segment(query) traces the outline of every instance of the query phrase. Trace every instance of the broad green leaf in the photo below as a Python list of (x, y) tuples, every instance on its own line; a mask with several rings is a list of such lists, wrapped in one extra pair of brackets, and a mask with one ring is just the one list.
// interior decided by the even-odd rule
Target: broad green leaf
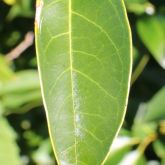
[(42, 105), (40, 88), (38, 76), (38, 74), (36, 71), (28, 70), (27, 71), (23, 71), (15, 73), (14, 75), (9, 78), (11, 79), (4, 81), (6, 82), (1, 83), (0, 88), (0, 101), (1, 101), (4, 108), (3, 112), (4, 114), (15, 113), (22, 113), (31, 109), (39, 105)]
[(124, 146), (126, 147), (122, 148), (114, 153), (110, 153), (110, 158), (109, 156), (104, 164), (107, 165), (117, 165), (128, 152), (130, 152), (131, 148), (130, 146)]
[(146, 13), (150, 15), (154, 14), (155, 10), (153, 5), (151, 3), (150, 4), (148, 0), (125, 0), (127, 8), (129, 12), (132, 12), (138, 15)]
[(149, 121), (153, 121), (164, 120), (165, 118), (165, 104), (164, 100), (165, 96), (165, 87), (164, 87), (158, 91), (148, 103), (141, 104), (139, 108), (138, 112), (136, 116), (136, 121), (140, 120), (139, 124), (140, 123), (144, 122)]
[(138, 32), (143, 42), (148, 49), (151, 53), (153, 56), (162, 67), (165, 68), (165, 18), (162, 16), (156, 17), (157, 16), (153, 17), (148, 17), (144, 19), (140, 19), (137, 23), (137, 26)]
[(1, 83), (9, 79), (11, 79), (11, 78), (14, 74), (11, 69), (9, 65), (9, 63), (5, 58), (4, 56), (0, 55), (0, 86), (1, 88)]
[(40, 90), (32, 90), (34, 91), (27, 92), (10, 94), (4, 95), (1, 99), (3, 106), (5, 107), (4, 114), (17, 113), (23, 113), (37, 106), (42, 105), (41, 94)]
[(146, 106), (147, 106), (146, 109), (147, 109), (146, 111), (145, 120), (162, 120), (164, 119), (165, 121), (165, 100), (164, 102), (165, 96), (165, 87), (164, 87), (157, 93), (156, 94), (149, 102), (148, 102)]
[(165, 139), (164, 141), (162, 140), (156, 140), (153, 144), (154, 149), (156, 152), (156, 153), (160, 158), (165, 159)]
[(120, 136), (116, 138), (113, 143), (111, 147), (111, 148), (108, 159), (106, 161), (104, 165), (117, 165), (122, 159), (126, 154), (130, 152), (132, 146), (136, 144), (138, 143), (136, 142), (138, 142), (136, 138), (132, 138), (125, 136)]
[(122, 161), (117, 164), (120, 165), (146, 165), (146, 161), (144, 157), (145, 156), (142, 156), (140, 151), (138, 150), (134, 150), (130, 152), (121, 160)]
[(7, 94), (15, 93), (19, 93), (26, 92), (38, 89), (40, 89), (39, 81), (38, 77), (38, 73), (34, 70), (26, 70), (28, 71), (24, 71), (18, 72), (10, 78), (10, 80), (4, 83), (0, 86), (0, 96)]
[(85, 164), (92, 165), (99, 165), (104, 163), (108, 154), (110, 146), (122, 123), (127, 103), (130, 78), (131, 64), (131, 50), (130, 31), (128, 27), (126, 12), (124, 6), (123, 1), (113, 0), (39, 0), (37, 1), (36, 22), (36, 43), (38, 58), (38, 62), (44, 103), (46, 111), (51, 139), (58, 164), (63, 165), (81, 165)]
[(8, 123), (6, 119), (2, 117), (0, 117), (0, 131), (1, 129), (0, 134), (0, 164), (5, 165), (21, 165), (21, 162), (19, 156), (19, 152), (18, 147), (15, 141), (15, 133)]

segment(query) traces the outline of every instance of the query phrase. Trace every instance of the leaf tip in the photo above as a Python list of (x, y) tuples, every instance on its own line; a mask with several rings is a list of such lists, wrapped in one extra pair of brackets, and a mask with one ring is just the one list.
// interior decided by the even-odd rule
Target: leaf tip
[(35, 25), (36, 29), (39, 29), (40, 27), (41, 18), (40, 15), (41, 17), (41, 12), (44, 4), (43, 1), (44, 0), (37, 0), (36, 5), (36, 12), (35, 21)]

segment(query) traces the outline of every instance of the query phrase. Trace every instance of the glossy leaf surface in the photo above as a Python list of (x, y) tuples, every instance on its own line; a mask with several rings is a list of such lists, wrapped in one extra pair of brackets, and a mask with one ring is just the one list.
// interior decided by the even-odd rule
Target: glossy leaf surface
[(128, 95), (131, 66), (131, 46), (130, 35), (123, 1), (115, 0), (47, 0), (40, 1), (37, 2), (36, 23), (36, 43), (43, 98), (47, 116), (50, 134), (58, 164), (65, 165), (98, 165), (103, 164), (109, 151), (109, 148), (118, 130), (122, 123), (126, 107)]

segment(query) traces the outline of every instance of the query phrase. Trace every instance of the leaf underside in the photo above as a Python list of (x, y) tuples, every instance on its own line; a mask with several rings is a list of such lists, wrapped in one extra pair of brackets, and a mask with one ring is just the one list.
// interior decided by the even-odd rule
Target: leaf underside
[(127, 102), (130, 76), (131, 66), (131, 45), (130, 32), (123, 3), (123, 1), (117, 0), (44, 0), (42, 1), (38, 0), (37, 5), (35, 30), (36, 32), (36, 42), (38, 61), (44, 104), (46, 111), (50, 135), (58, 164), (63, 165), (101, 165), (105, 160), (110, 146), (122, 122)]

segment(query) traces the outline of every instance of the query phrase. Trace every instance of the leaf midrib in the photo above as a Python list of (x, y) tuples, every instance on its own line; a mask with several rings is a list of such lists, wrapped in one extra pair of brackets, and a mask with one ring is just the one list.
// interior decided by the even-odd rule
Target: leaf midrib
[(74, 131), (74, 135), (75, 151), (75, 164), (77, 165), (77, 148), (76, 143), (77, 145), (76, 132), (76, 114), (74, 106), (75, 102), (74, 104), (74, 96), (73, 81), (74, 83), (73, 78), (73, 62), (72, 57), (73, 59), (72, 54), (72, 0), (69, 0), (69, 5), (68, 9), (69, 15), (68, 25), (69, 29), (69, 52), (70, 64), (70, 68), (71, 84), (72, 101), (73, 115), (73, 119)]

